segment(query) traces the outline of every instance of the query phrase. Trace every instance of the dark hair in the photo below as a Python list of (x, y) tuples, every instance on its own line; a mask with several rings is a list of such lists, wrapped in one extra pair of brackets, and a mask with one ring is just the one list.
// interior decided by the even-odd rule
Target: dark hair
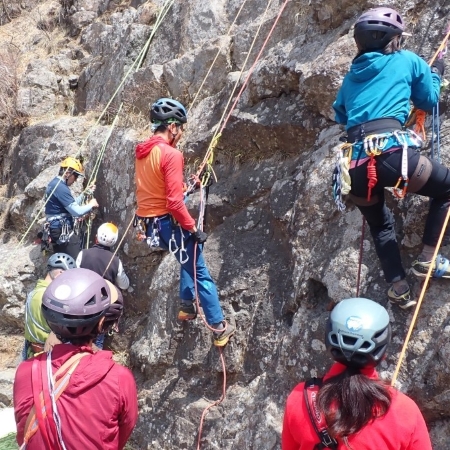
[(72, 338), (69, 340), (64, 340), (62, 341), (70, 342), (72, 345), (79, 346), (89, 345), (97, 336), (97, 334), (91, 334), (93, 335), (77, 337)]
[(386, 383), (380, 380), (371, 379), (354, 368), (348, 367), (344, 372), (326, 381), (318, 392), (317, 401), (318, 408), (324, 415), (330, 435), (335, 438), (345, 439), (349, 436), (358, 432), (371, 421), (386, 414), (391, 404), (391, 395)]
[(353, 60), (354, 61), (359, 57), (366, 53), (371, 52), (375, 52), (377, 51), (385, 55), (394, 53), (401, 50), (401, 41), (402, 37), (400, 36), (394, 36), (389, 42), (383, 49), (375, 50), (371, 49), (367, 50), (363, 50), (359, 49), (357, 54)]
[[(59, 171), (58, 176), (62, 176), (65, 173), (70, 176), (74, 171), (72, 170), (74, 169), (64, 167), (60, 167)], [(77, 176), (78, 178), (78, 174), (76, 174)]]
[(165, 123), (161, 123), (155, 130), (154, 133), (162, 133), (166, 131), (168, 127), (169, 124)]

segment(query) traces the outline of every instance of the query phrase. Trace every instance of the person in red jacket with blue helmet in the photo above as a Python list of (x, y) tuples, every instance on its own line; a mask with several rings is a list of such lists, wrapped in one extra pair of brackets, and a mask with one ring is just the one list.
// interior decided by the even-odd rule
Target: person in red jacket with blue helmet
[(149, 139), (136, 147), (136, 176), (137, 220), (145, 225), (148, 245), (171, 251), (180, 263), (180, 294), (181, 302), (178, 314), (178, 320), (194, 320), (197, 315), (195, 303), (196, 290), (194, 277), (196, 279), (198, 296), (208, 324), (214, 331), (214, 345), (224, 347), (235, 330), (234, 325), (225, 321), (220, 303), (216, 286), (209, 273), (202, 252), (202, 244), (207, 240), (207, 234), (196, 227), (194, 219), (190, 215), (184, 202), (183, 177), (184, 160), (181, 151), (176, 148), (187, 122), (186, 110), (182, 104), (170, 98), (161, 98), (151, 106), (150, 116), (154, 135)]
[[(424, 419), (418, 407), (413, 400), (380, 380), (375, 368), (383, 359), (391, 338), (391, 331), (388, 314), (385, 308), (371, 300), (363, 298), (344, 299), (334, 307), (327, 322), (325, 337), (326, 346), (335, 363), (323, 378), (323, 383), (315, 396), (316, 408), (311, 408), (312, 412), (325, 421), (328, 440), (335, 445), (328, 447), (338, 450), (354, 449), (359, 450), (431, 450), (431, 442)], [(287, 399), (282, 432), (282, 450), (309, 450), (319, 448), (321, 440), (314, 427), (304, 395), (305, 382), (296, 386)]]

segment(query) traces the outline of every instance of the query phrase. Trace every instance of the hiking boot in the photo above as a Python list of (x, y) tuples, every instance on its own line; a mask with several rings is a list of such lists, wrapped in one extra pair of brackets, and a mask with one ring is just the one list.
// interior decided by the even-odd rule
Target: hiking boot
[(213, 333), (214, 337), (214, 345), (217, 346), (222, 347), (226, 345), (228, 343), (229, 339), (234, 333), (236, 329), (234, 324), (232, 324), (226, 321), (221, 322), (224, 324), (225, 328), (220, 332), (215, 332)]
[(433, 265), (433, 268), (431, 272), (431, 276), (435, 278), (450, 278), (450, 261), (446, 258), (438, 254), (434, 263), (431, 261), (421, 261), (420, 258), (412, 263), (412, 271), (417, 277), (421, 278), (425, 278), (428, 272), (430, 265)]
[(405, 293), (401, 294), (397, 294), (394, 289), (392, 285), (388, 292), (388, 297), (390, 302), (398, 306), (403, 309), (407, 309), (416, 305), (417, 301), (411, 297), (411, 292), (409, 288), (408, 289)]
[(197, 311), (196, 306), (194, 302), (190, 303), (186, 303), (182, 302), (180, 305), (178, 312), (178, 316), (177, 319), (181, 321), (192, 320), (194, 320), (197, 316)]

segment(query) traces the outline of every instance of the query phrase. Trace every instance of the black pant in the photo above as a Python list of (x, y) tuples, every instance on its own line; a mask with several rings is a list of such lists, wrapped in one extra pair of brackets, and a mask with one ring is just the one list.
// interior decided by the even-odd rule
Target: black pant
[(65, 253), (69, 255), (74, 259), (76, 259), (80, 251), (80, 238), (77, 234), (73, 233), (68, 241), (69, 242), (58, 244), (57, 242), (61, 234), (62, 230), (61, 228), (50, 228), (50, 234), (52, 241), (53, 245), (53, 249), (55, 253)]
[[(402, 266), (400, 254), (395, 234), (394, 219), (390, 210), (385, 206), (384, 188), (395, 186), (401, 174), (401, 169), (402, 149), (376, 156), (377, 184), (372, 190), (372, 196), (376, 202), (368, 206), (357, 205), (369, 225), (379, 259), (387, 282), (394, 282), (405, 278), (405, 272)], [(416, 194), (431, 198), (429, 211), (423, 235), (422, 242), (427, 245), (436, 246), (450, 203), (450, 171), (444, 166), (431, 159), (432, 167), (431, 174), (427, 182)], [(350, 170), (351, 182), (351, 194), (356, 197), (367, 198), (368, 185), (367, 162)], [(417, 166), (420, 155), (415, 149), (408, 149), (408, 178), (412, 176)], [(447, 246), (449, 239), (449, 230), (447, 228), (443, 244)]]

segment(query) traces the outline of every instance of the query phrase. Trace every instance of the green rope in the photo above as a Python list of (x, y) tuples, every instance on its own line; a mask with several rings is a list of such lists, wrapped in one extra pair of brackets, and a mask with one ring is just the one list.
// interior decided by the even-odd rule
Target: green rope
[[(151, 33), (146, 43), (127, 72), (108, 103), (82, 143), (77, 152), (76, 157), (81, 154), (81, 150), (86, 144), (93, 131), (97, 127), (110, 105), (117, 95), (119, 91), (133, 70), (137, 71), (141, 66), (150, 44), (159, 27), (173, 4), (175, 0), (166, 0), (159, 13)], [(59, 183), (59, 181), (54, 189), (48, 197), (40, 209), (31, 224), (27, 229), (16, 247), (20, 247), (23, 243), (28, 234), (34, 225), (38, 220), (51, 196), (55, 191)]]
[(134, 69), (136, 72), (141, 66), (146, 53), (152, 40), (162, 21), (168, 12), (170, 8), (173, 4), (175, 0), (166, 0), (156, 20), (155, 24), (149, 37), (146, 43), (138, 55), (136, 59), (130, 67), (119, 85), (115, 91), (100, 115), (96, 122), (79, 148), (77, 155), (80, 154), (82, 149), (85, 145), (88, 139), (95, 128), (99, 123), (103, 117), (109, 107), (117, 95), (127, 79)]

